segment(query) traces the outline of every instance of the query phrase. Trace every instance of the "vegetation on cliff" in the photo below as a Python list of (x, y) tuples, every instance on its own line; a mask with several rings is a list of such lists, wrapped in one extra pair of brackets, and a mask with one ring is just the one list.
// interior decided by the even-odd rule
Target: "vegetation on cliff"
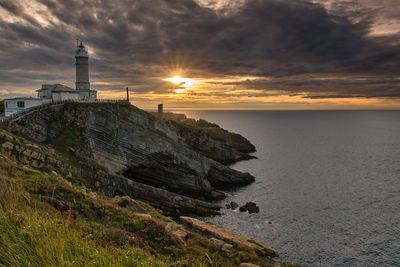
[[(279, 255), (275, 251), (247, 237), (186, 217), (180, 217), (185, 224), (181, 225), (164, 216), (148, 202), (158, 208), (184, 209), (202, 211), (215, 208), (213, 204), (181, 196), (162, 189), (134, 182), (116, 173), (110, 174), (110, 169), (104, 167), (92, 152), (100, 149), (92, 144), (94, 128), (104, 130), (104, 122), (117, 123), (112, 127), (105, 123), (106, 133), (116, 136), (103, 146), (112, 152), (117, 141), (121, 138), (118, 134), (128, 123), (127, 131), (135, 130), (139, 137), (144, 133), (150, 134), (149, 145), (157, 146), (168, 145), (167, 149), (180, 149), (207, 165), (207, 160), (178, 144), (180, 140), (174, 138), (174, 131), (167, 125), (144, 112), (128, 105), (108, 105), (67, 103), (67, 105), (49, 107), (10, 121), (6, 125), (14, 134), (0, 128), (0, 266), (226, 266), (236, 266), (242, 263), (253, 263), (262, 266), (292, 266), (278, 263), (270, 259)], [(208, 174), (208, 178), (220, 182), (236, 174), (209, 160), (213, 174)], [(122, 121), (113, 121), (116, 117)], [(144, 198), (148, 203), (139, 200)], [(122, 137), (127, 133), (122, 131)]]
[(125, 197), (108, 198), (99, 196), (85, 187), (77, 187), (58, 175), (50, 174), (22, 166), (0, 156), (0, 265), (9, 266), (183, 266), (232, 266), (244, 261), (267, 265), (252, 249), (235, 247), (229, 257), (221, 250), (207, 239), (194, 233), (187, 234), (183, 243), (180, 236), (168, 231), (171, 224), (176, 225), (170, 219), (161, 215), (148, 204)]

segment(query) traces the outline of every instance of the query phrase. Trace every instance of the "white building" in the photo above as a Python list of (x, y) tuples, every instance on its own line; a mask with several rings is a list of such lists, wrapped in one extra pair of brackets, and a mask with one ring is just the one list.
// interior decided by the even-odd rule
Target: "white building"
[(41, 89), (37, 90), (39, 99), (43, 100), (44, 103), (57, 102), (68, 100), (78, 101), (80, 96), (78, 91), (74, 89), (61, 84), (43, 84)]
[(4, 100), (5, 104), (5, 116), (8, 117), (14, 114), (20, 113), (25, 111), (26, 109), (41, 105), (43, 104), (43, 103), (41, 99), (33, 98), (26, 98), (20, 97), (22, 98), (18, 98), (6, 99)]
[(97, 91), (90, 89), (88, 62), (88, 53), (81, 41), (75, 53), (76, 65), (76, 88), (74, 89), (58, 83), (56, 84), (43, 84), (41, 89), (37, 90), (38, 94), (38, 98), (20, 98), (4, 99), (5, 105), (5, 116), (8, 117), (14, 114), (25, 112), (27, 109), (45, 104), (69, 100), (74, 101), (82, 101), (89, 102), (96, 101), (97, 97)]

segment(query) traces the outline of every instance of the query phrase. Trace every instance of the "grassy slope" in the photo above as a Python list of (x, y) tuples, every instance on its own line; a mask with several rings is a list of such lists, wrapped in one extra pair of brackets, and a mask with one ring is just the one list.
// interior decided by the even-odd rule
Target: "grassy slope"
[[(239, 251), (232, 260), (224, 258), (216, 248), (204, 238), (193, 235), (187, 240), (185, 245), (181, 244), (164, 230), (164, 225), (171, 221), (143, 202), (136, 201), (137, 207), (126, 208), (115, 199), (105, 198), (89, 192), (86, 188), (78, 188), (62, 178), (24, 167), (0, 157), (0, 265), (6, 266), (155, 266), (187, 265), (192, 266), (232, 266), (244, 261), (262, 264), (261, 260), (251, 251)], [(70, 217), (71, 211), (61, 209), (59, 203), (69, 203), (70, 209), (78, 211), (77, 220)], [(136, 212), (144, 212), (152, 215), (152, 219), (144, 219)]]

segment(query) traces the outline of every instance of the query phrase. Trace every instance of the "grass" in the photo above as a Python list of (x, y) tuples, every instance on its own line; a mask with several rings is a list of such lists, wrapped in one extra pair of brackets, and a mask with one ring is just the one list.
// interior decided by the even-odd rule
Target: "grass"
[[(206, 239), (197, 235), (191, 235), (184, 246), (165, 230), (165, 225), (172, 220), (163, 216), (149, 205), (142, 202), (125, 198), (109, 198), (100, 196), (83, 187), (74, 186), (65, 179), (22, 166), (0, 157), (0, 266), (235, 266), (244, 259), (263, 264), (262, 260), (252, 251), (241, 250), (232, 258), (227, 258)], [(144, 218), (137, 213), (149, 213), (152, 218)], [(78, 214), (76, 218), (71, 214)]]
[[(0, 158), (0, 265), (7, 266), (111, 266), (164, 266), (168, 263), (173, 263), (182, 252), (176, 242), (164, 230), (161, 221), (155, 220), (143, 220), (130, 211), (115, 204), (111, 200), (88, 194), (84, 190), (76, 188), (63, 179), (20, 167), (13, 163)], [(113, 228), (132, 232), (139, 237), (147, 241), (150, 247), (154, 247), (159, 256), (153, 255), (140, 246), (129, 246), (128, 242), (123, 235), (113, 234), (108, 230)], [(49, 197), (69, 203), (71, 209), (78, 211), (78, 218), (74, 220), (45, 201), (45, 197)]]

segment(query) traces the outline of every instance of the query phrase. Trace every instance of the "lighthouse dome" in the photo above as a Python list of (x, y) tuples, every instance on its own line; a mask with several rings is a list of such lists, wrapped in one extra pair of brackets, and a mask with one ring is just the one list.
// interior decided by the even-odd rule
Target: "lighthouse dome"
[(75, 52), (75, 57), (88, 57), (88, 53), (85, 47), (81, 41), (80, 43), (77, 50)]

